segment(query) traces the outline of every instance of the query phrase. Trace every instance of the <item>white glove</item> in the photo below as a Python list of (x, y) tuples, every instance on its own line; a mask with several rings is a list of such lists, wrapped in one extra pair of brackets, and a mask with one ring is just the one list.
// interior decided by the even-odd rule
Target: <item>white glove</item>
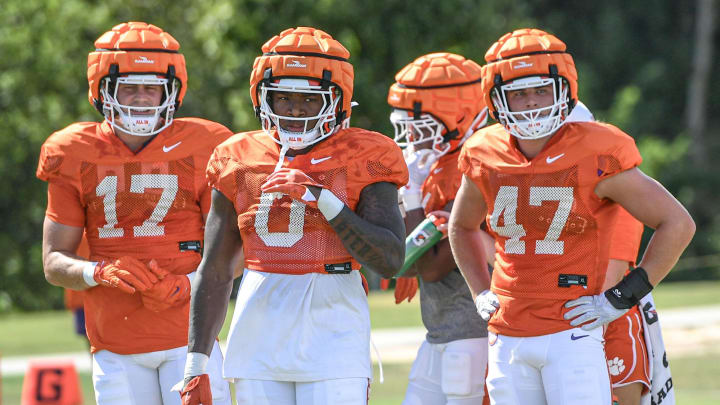
[(620, 317), (626, 313), (629, 309), (617, 309), (611, 304), (603, 293), (592, 296), (583, 296), (571, 301), (568, 301), (565, 305), (566, 308), (576, 307), (564, 314), (566, 320), (572, 319), (570, 326), (577, 326), (587, 322), (592, 321), (591, 323), (586, 324), (581, 327), (584, 330), (591, 330), (608, 323)]
[(496, 295), (488, 289), (480, 293), (475, 299), (475, 303), (477, 311), (483, 320), (488, 321), (491, 317), (494, 312), (500, 307), (499, 301)]
[(409, 178), (408, 184), (400, 190), (401, 197), (405, 210), (408, 211), (421, 207), (421, 188), (428, 176), (432, 165), (437, 159), (435, 154), (432, 150), (424, 149), (425, 150), (412, 151), (407, 154), (405, 161), (408, 168)]

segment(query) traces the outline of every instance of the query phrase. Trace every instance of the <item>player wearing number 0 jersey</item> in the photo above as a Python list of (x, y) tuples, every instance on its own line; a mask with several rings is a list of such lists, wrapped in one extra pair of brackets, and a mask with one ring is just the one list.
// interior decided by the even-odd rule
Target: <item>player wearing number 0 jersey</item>
[[(136, 21), (116, 26), (97, 40), (87, 62), (91, 101), (105, 116), (105, 121), (75, 123), (51, 135), (42, 146), (37, 176), (48, 183), (48, 203), (43, 235), (45, 274), (51, 283), (83, 291), (87, 333), (93, 355), (93, 381), (97, 404), (180, 404), (180, 396), (170, 388), (182, 379), (187, 340), (190, 280), (202, 257), (204, 218), (209, 209), (211, 192), (205, 177), (205, 167), (214, 147), (228, 138), (231, 132), (220, 124), (197, 118), (173, 119), (173, 113), (182, 101), (186, 85), (185, 64), (177, 43), (169, 34), (154, 26)], [(230, 404), (229, 386), (221, 377), (221, 353), (215, 344), (211, 365), (216, 404)], [(89, 261), (74, 253), (84, 232), (89, 246)]]
[(234, 379), (238, 404), (295, 404), (299, 405), (366, 404), (372, 372), (369, 353), (370, 324), (366, 294), (359, 266), (390, 277), (400, 269), (404, 256), (404, 228), (398, 205), (397, 188), (407, 183), (407, 171), (401, 151), (392, 140), (376, 132), (348, 127), (354, 76), (348, 51), (327, 33), (307, 26), (288, 29), (266, 42), (251, 74), (251, 94), (263, 131), (240, 133), (217, 147), (208, 165), (207, 175), (214, 192), (206, 231), (207, 253), (199, 268), (199, 287), (193, 292), (189, 338), (190, 345), (183, 396), (184, 404), (200, 404), (209, 393), (204, 368), (212, 338), (221, 328), (233, 277), (225, 265), (242, 247), (246, 267), (237, 297), (224, 364), (224, 377)]
[[(694, 223), (685, 209), (662, 186), (642, 173), (636, 166), (642, 161), (632, 138), (611, 125), (593, 122), (565, 122), (577, 101), (577, 75), (571, 55), (566, 52), (565, 44), (552, 35), (537, 29), (522, 29), (502, 36), (486, 53), (487, 64), (483, 67), (483, 95), (498, 124), (480, 130), (464, 144), (458, 164), (464, 175), (449, 221), (449, 235), (453, 254), (483, 315), (489, 316), (489, 353), (487, 385), (491, 404), (607, 404), (611, 402), (610, 387), (603, 347), (602, 326), (624, 314), (652, 289), (670, 270), (694, 234)], [(602, 288), (608, 264), (611, 236), (621, 206), (655, 231), (640, 265), (604, 292)], [(496, 251), (491, 281), (485, 270), (485, 250), (481, 248), (480, 225), (485, 220), (495, 241)]]

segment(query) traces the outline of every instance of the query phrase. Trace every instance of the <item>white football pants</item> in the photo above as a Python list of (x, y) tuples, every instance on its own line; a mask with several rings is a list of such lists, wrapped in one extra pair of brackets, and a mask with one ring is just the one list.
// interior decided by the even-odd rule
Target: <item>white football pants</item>
[(365, 378), (344, 378), (306, 382), (295, 382), (245, 379), (235, 379), (236, 405), (367, 405), (369, 393), (369, 380)]
[[(171, 391), (172, 387), (183, 379), (187, 350), (187, 346), (177, 348), (147, 353), (123, 355), (104, 350), (93, 353), (93, 383), (97, 405), (181, 405), (181, 399), (178, 391)], [(216, 340), (207, 366), (210, 379), (214, 405), (230, 405), (231, 401), (229, 383), (222, 378), (222, 353)]]
[(484, 393), (484, 385), (488, 356), (488, 338), (475, 338), (458, 340), (443, 344), (432, 344), (424, 341), (419, 350), (410, 372), (408, 386), (403, 405), (461, 405), (482, 404)]
[(571, 404), (594, 405), (607, 405), (611, 403), (611, 392), (609, 376), (605, 358), (603, 334), (603, 327), (586, 332), (579, 327), (551, 334), (533, 337), (515, 337), (489, 334), (489, 355), (487, 385), (491, 404), (512, 405), (564, 405)]

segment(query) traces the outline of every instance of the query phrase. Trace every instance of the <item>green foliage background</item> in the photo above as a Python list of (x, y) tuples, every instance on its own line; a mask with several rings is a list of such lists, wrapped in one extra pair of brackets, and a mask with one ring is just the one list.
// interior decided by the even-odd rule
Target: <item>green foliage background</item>
[[(287, 27), (310, 25), (327, 31), (349, 48), (356, 73), (354, 98), (360, 105), (353, 112), (352, 124), (391, 134), (385, 97), (396, 71), (422, 54), (438, 51), (457, 52), (482, 63), (485, 51), (501, 35), (514, 29), (535, 26), (553, 33), (566, 42), (574, 56), (580, 76), (580, 97), (594, 112), (598, 119), (614, 123), (635, 137), (646, 160), (641, 168), (657, 178), (690, 208), (698, 224), (698, 233), (679, 268), (670, 278), (719, 278), (717, 254), (719, 246), (720, 218), (713, 207), (720, 181), (712, 170), (696, 168), (687, 156), (689, 142), (685, 130), (685, 102), (693, 48), (694, 3), (665, 0), (584, 2), (573, 1), (459, 0), (409, 2), (397, 0), (346, 1), (342, 0), (176, 0), (172, 2), (137, 0), (102, 2), (86, 0), (3, 0), (0, 9), (0, 174), (0, 312), (15, 309), (29, 310), (61, 306), (62, 291), (44, 281), (41, 259), (42, 224), (46, 202), (46, 185), (34, 177), (40, 145), (50, 133), (76, 121), (97, 121), (102, 117), (87, 103), (86, 56), (96, 38), (116, 24), (132, 20), (153, 23), (174, 34), (189, 65), (189, 90), (179, 116), (200, 116), (223, 123), (236, 132), (257, 128), (248, 93), (248, 81), (252, 63), (264, 41)], [(708, 147), (717, 152), (717, 118), (720, 114), (720, 81), (714, 80), (708, 92)], [(718, 78), (720, 68), (715, 63), (711, 77)]]

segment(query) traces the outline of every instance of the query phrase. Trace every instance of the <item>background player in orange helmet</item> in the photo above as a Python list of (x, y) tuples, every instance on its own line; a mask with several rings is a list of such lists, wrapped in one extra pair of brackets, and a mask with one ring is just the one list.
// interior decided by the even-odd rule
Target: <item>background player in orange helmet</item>
[[(525, 29), (506, 34), (488, 50), (483, 71), (483, 92), (489, 108), (499, 123), (481, 130), (464, 144), (458, 164), (464, 175), (450, 219), (449, 232), (452, 251), (479, 308), (500, 308), (484, 312), (490, 317), (488, 378), (486, 382), (492, 404), (565, 404), (569, 403), (610, 404), (610, 385), (603, 351), (602, 328), (596, 328), (621, 316), (653, 288), (668, 273), (694, 234), (695, 224), (683, 206), (659, 184), (636, 168), (641, 160), (633, 139), (611, 125), (593, 122), (564, 123), (577, 98), (577, 77), (572, 58), (565, 50), (565, 43), (540, 30)], [(611, 233), (620, 205), (655, 231), (640, 265), (604, 293), (602, 287), (608, 264)], [(480, 243), (480, 224), (486, 220), (497, 247), (492, 284), (485, 270), (485, 250), (476, 248)]]
[[(420, 57), (399, 71), (387, 97), (388, 104), (393, 108), (390, 119), (395, 129), (395, 140), (404, 150), (409, 173), (409, 184), (401, 190), (401, 203), (404, 209), (406, 229), (409, 233), (419, 225), (432, 210), (450, 211), (462, 177), (457, 165), (461, 146), (470, 135), (487, 122), (487, 109), (484, 105), (481, 88), (481, 67), (476, 63), (453, 53), (434, 53)], [(485, 373), (487, 362), (487, 323), (478, 315), (468, 288), (454, 261), (447, 239), (443, 239), (415, 261), (410, 270), (396, 280), (396, 303), (411, 298), (417, 288), (416, 275), (419, 275), (421, 314), (427, 331), (426, 340), (422, 343), (410, 373), (404, 404), (477, 404), (483, 402)], [(406, 262), (412, 256), (406, 251)]]
[(192, 297), (189, 345), (184, 404), (198, 404), (208, 393), (204, 366), (214, 338), (221, 328), (232, 285), (232, 272), (226, 266), (240, 248), (244, 249), (245, 269), (237, 297), (224, 365), (224, 377), (234, 380), (239, 404), (366, 404), (372, 372), (369, 351), (370, 326), (367, 300), (359, 270), (361, 265), (386, 277), (394, 275), (403, 263), (405, 230), (398, 205), (397, 189), (407, 183), (407, 171), (400, 148), (390, 139), (378, 133), (348, 126), (353, 86), (353, 66), (348, 62), (349, 52), (328, 34), (315, 28), (302, 27), (285, 30), (265, 43), (250, 75), (251, 96), (263, 130), (237, 134), (214, 150), (206, 171), (214, 192), (206, 230), (207, 252), (199, 269), (199, 284)]
[[(182, 378), (186, 353), (190, 280), (201, 259), (204, 219), (210, 205), (210, 191), (204, 173), (207, 162), (214, 147), (231, 135), (229, 130), (217, 123), (195, 118), (172, 119), (188, 88), (185, 61), (174, 38), (156, 26), (131, 21), (114, 27), (95, 42), (95, 51), (88, 55), (89, 99), (105, 117), (105, 121), (76, 123), (51, 135), (42, 147), (37, 176), (48, 182), (48, 205), (43, 232), (43, 257), (45, 276), (51, 284), (85, 291), (86, 326), (93, 356), (93, 380), (97, 404), (180, 404), (180, 396), (170, 388)], [(218, 346), (214, 345), (210, 369), (217, 403), (230, 403), (229, 385), (220, 377), (222, 357)], [(89, 261), (74, 254), (85, 231), (91, 252)]]

